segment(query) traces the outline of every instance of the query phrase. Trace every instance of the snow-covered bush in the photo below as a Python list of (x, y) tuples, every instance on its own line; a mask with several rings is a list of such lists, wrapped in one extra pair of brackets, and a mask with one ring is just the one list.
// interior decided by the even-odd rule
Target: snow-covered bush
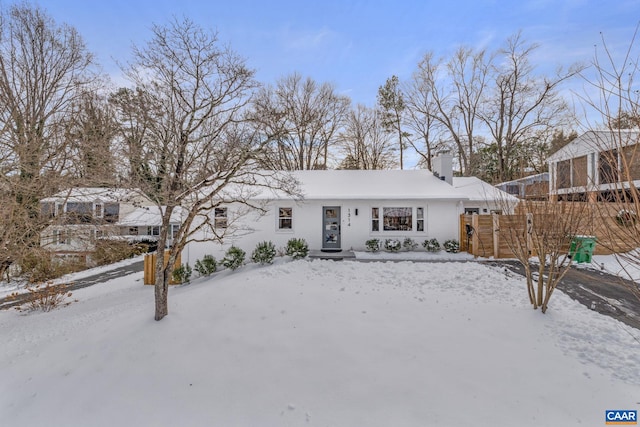
[(416, 249), (418, 246), (418, 244), (412, 238), (408, 237), (404, 239), (403, 244), (403, 248), (408, 251), (412, 251)]
[(183, 264), (176, 268), (172, 272), (172, 277), (174, 282), (179, 283), (184, 283), (189, 282), (192, 274), (192, 268), (187, 264)]
[(276, 254), (276, 249), (274, 244), (270, 241), (264, 241), (259, 243), (258, 243), (252, 254), (251, 258), (253, 262), (258, 263), (264, 265), (273, 263), (274, 258)]
[(201, 276), (207, 276), (213, 273), (217, 270), (217, 263), (216, 258), (211, 255), (205, 255), (202, 260), (196, 260), (194, 268)]
[(229, 269), (234, 270), (242, 266), (245, 260), (246, 255), (245, 251), (235, 246), (231, 246), (227, 251), (223, 259), (222, 258), (222, 263), (224, 267)]
[(451, 239), (446, 241), (442, 244), (446, 252), (455, 253), (459, 252), (459, 243), (456, 239)]
[(365, 242), (365, 244), (366, 250), (372, 252), (378, 252), (380, 249), (380, 243), (379, 239), (370, 239)]
[(295, 260), (303, 258), (307, 256), (308, 252), (308, 245), (305, 239), (301, 238), (291, 238), (287, 243), (286, 251), (286, 255), (291, 256)]
[(441, 249), (440, 244), (436, 238), (431, 238), (433, 239), (425, 240), (422, 245), (428, 252), (436, 252), (440, 250)]
[(396, 252), (400, 250), (402, 246), (402, 243), (397, 239), (386, 239), (384, 244), (385, 250), (392, 252)]

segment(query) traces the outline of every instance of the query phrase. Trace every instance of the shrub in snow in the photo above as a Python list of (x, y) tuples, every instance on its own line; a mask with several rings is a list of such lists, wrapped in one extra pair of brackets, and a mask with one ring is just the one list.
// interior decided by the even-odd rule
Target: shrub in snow
[(403, 246), (405, 250), (411, 251), (415, 250), (418, 246), (418, 245), (412, 238), (406, 237), (403, 242)]
[(300, 239), (296, 238), (291, 238), (287, 243), (286, 251), (286, 255), (290, 256), (294, 259), (300, 259), (306, 257), (308, 253), (308, 245), (305, 239), (301, 238)]
[(276, 254), (276, 249), (274, 244), (270, 241), (259, 242), (254, 250), (251, 258), (253, 262), (261, 264), (271, 264)]
[(234, 270), (242, 266), (245, 260), (246, 253), (241, 249), (235, 246), (231, 246), (226, 252), (224, 257), (221, 262), (222, 262), (223, 266), (229, 269)]
[(66, 306), (78, 300), (68, 301), (66, 300), (72, 296), (72, 292), (68, 291), (70, 284), (64, 284), (54, 285), (47, 283), (27, 287), (28, 294), (12, 293), (8, 296), (7, 300), (15, 300), (23, 298), (25, 302), (15, 308), (20, 311), (38, 311), (48, 312), (60, 306)]
[(443, 243), (443, 246), (446, 252), (455, 253), (459, 252), (459, 242), (454, 239), (450, 239), (452, 240), (448, 240)]
[(422, 245), (429, 252), (436, 252), (440, 250), (441, 248), (439, 243), (437, 239), (433, 238), (429, 240), (425, 240)]
[(380, 250), (380, 243), (379, 239), (370, 239), (365, 242), (366, 251), (377, 252)]
[(386, 239), (384, 244), (385, 250), (392, 252), (396, 252), (400, 250), (402, 246), (400, 240), (396, 239)]
[(149, 246), (142, 243), (134, 244), (124, 241), (104, 240), (100, 239), (95, 242), (95, 250), (92, 256), (93, 261), (98, 265), (107, 265), (148, 252)]
[(20, 265), (23, 274), (30, 282), (35, 283), (45, 282), (62, 276), (66, 274), (86, 269), (86, 265), (83, 263), (68, 261), (64, 262), (60, 262), (54, 258), (51, 252), (42, 248), (33, 248), (24, 258)]
[(213, 273), (217, 270), (217, 262), (215, 258), (211, 255), (205, 255), (202, 260), (197, 260), (194, 267), (197, 272), (202, 276), (207, 276)]
[(192, 268), (187, 264), (183, 264), (173, 270), (172, 275), (173, 281), (177, 283), (185, 283), (189, 281), (191, 277), (192, 273)]

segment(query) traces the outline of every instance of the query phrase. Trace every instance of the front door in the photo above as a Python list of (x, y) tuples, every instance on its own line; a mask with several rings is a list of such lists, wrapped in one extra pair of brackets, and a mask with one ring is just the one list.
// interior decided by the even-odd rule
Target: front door
[(341, 251), (341, 220), (340, 207), (334, 206), (329, 207), (323, 207), (323, 238), (322, 251)]

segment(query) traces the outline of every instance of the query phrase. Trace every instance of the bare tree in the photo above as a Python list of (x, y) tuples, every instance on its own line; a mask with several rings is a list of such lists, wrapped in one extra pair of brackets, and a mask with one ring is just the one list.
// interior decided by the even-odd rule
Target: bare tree
[(382, 119), (378, 110), (368, 108), (362, 105), (357, 105), (356, 109), (349, 112), (344, 128), (339, 137), (341, 149), (343, 153), (343, 161), (340, 168), (349, 169), (390, 169), (396, 164), (394, 151), (388, 133), (382, 125)]
[(140, 183), (145, 183), (145, 188), (153, 188), (153, 191), (147, 190), (150, 194), (158, 195), (158, 177), (153, 174), (150, 162), (155, 152), (146, 148), (155, 142), (151, 131), (152, 123), (161, 119), (163, 113), (160, 105), (155, 105), (158, 101), (142, 88), (138, 87), (134, 89), (120, 88), (109, 96), (109, 103), (113, 106), (116, 123), (116, 137), (117, 143), (116, 155), (129, 167), (125, 170), (118, 171), (120, 175), (129, 177)]
[(517, 178), (516, 174), (522, 170), (522, 162), (531, 146), (535, 146), (538, 141), (537, 134), (546, 130), (561, 128), (572, 124), (572, 115), (568, 105), (559, 94), (558, 87), (564, 82), (578, 73), (582, 67), (576, 65), (564, 74), (561, 70), (554, 79), (535, 75), (530, 59), (538, 46), (534, 44), (527, 44), (518, 33), (508, 39), (504, 48), (499, 50), (498, 55), (504, 61), (494, 61), (491, 70), (491, 84), (486, 92), (482, 106), (478, 111), (478, 115), (492, 135), (492, 142), (496, 147), (495, 154), (497, 166), (497, 175), (495, 179), (500, 182)]
[(468, 176), (475, 172), (474, 155), (477, 149), (478, 138), (476, 134), (479, 111), (487, 87), (491, 61), (484, 50), (477, 51), (461, 46), (446, 63), (441, 60), (435, 59), (432, 53), (427, 53), (418, 65), (418, 70), (416, 74), (420, 75), (421, 91), (430, 94), (435, 107), (435, 119), (445, 128), (448, 135), (456, 147), (463, 175)]
[(419, 164), (424, 165), (427, 169), (432, 170), (432, 158), (437, 155), (440, 150), (449, 150), (442, 124), (437, 118), (437, 106), (431, 91), (432, 87), (429, 82), (430, 77), (427, 70), (420, 68), (414, 73), (411, 81), (405, 90), (406, 98), (406, 125), (413, 133), (407, 136), (406, 140), (420, 157)]
[(0, 128), (0, 162), (3, 172), (0, 183), (0, 190), (3, 195), (2, 236), (0, 248), (9, 250), (13, 261), (30, 246), (36, 245), (39, 232), (45, 225), (39, 221), (39, 200), (62, 184), (59, 179), (63, 174), (67, 152), (64, 135), (64, 122), (72, 113), (74, 104), (94, 77), (91, 72), (92, 58), (76, 30), (64, 24), (58, 24), (40, 8), (23, 3), (2, 10), (0, 14)]
[[(127, 76), (145, 98), (150, 100), (154, 111), (147, 117), (136, 118), (136, 124), (144, 122), (149, 138), (144, 137), (143, 157), (156, 181), (151, 182), (140, 176), (133, 176), (133, 185), (139, 186), (154, 198), (162, 214), (162, 225), (158, 242), (158, 254), (168, 250), (168, 262), (163, 262), (163, 256), (157, 256), (155, 292), (155, 319), (159, 320), (168, 314), (167, 297), (168, 286), (176, 259), (187, 243), (206, 233), (210, 239), (221, 240), (225, 234), (216, 225), (210, 214), (217, 206), (234, 202), (249, 203), (249, 193), (243, 189), (258, 185), (273, 185), (267, 173), (259, 177), (253, 159), (273, 138), (247, 120), (247, 109), (257, 85), (253, 78), (254, 73), (237, 54), (219, 44), (217, 34), (200, 28), (188, 19), (173, 21), (166, 26), (153, 25), (153, 38), (143, 47), (134, 48), (134, 60), (126, 70)], [(181, 227), (170, 236), (170, 219), (178, 207), (184, 208)], [(130, 97), (135, 103), (129, 110), (143, 115), (148, 112), (141, 108), (136, 97)], [(167, 244), (171, 236), (173, 243), (170, 249)]]
[[(588, 117), (596, 117), (597, 123), (589, 123), (594, 135), (593, 148), (597, 153), (597, 171), (589, 184), (598, 190), (598, 201), (596, 205), (600, 211), (600, 221), (605, 225), (602, 230), (622, 269), (626, 271), (628, 278), (634, 277), (629, 267), (640, 268), (640, 228), (640, 188), (640, 130), (637, 125), (640, 114), (640, 93), (637, 89), (637, 80), (640, 69), (640, 57), (637, 41), (639, 26), (635, 30), (626, 49), (621, 52), (614, 52), (608, 46), (604, 35), (602, 35), (602, 44), (595, 52), (591, 68), (584, 71), (582, 76), (587, 85), (587, 90), (580, 95), (586, 112), (590, 113)], [(640, 300), (640, 289), (635, 285), (629, 287)]]
[(255, 119), (273, 134), (280, 136), (266, 147), (263, 157), (263, 163), (271, 169), (291, 170), (327, 169), (331, 148), (336, 142), (338, 131), (342, 125), (350, 105), (349, 98), (336, 94), (334, 87), (329, 83), (319, 84), (310, 78), (303, 79), (299, 74), (293, 74), (278, 80), (275, 87), (268, 86), (262, 89), (255, 101)]
[(117, 131), (113, 109), (108, 103), (105, 97), (100, 95), (98, 91), (86, 91), (72, 106), (72, 110), (66, 124), (65, 137), (67, 141), (69, 160), (67, 170), (75, 180), (85, 185), (102, 186), (115, 186), (116, 180), (115, 158), (112, 151), (112, 147)]
[[(517, 215), (496, 215), (494, 228), (498, 230), (500, 238), (506, 245), (524, 268), (528, 295), (534, 309), (540, 308), (542, 313), (546, 313), (550, 299), (558, 284), (571, 266), (569, 252), (571, 241), (584, 231), (586, 225), (588, 204), (575, 202), (560, 202), (549, 200), (545, 201), (520, 201)], [(505, 197), (501, 202), (506, 213), (512, 206), (513, 202)]]

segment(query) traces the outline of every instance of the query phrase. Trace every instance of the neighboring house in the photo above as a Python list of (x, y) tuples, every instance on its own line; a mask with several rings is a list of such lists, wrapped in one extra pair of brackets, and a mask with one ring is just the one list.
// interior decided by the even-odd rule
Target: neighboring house
[[(549, 192), (552, 198), (559, 200), (589, 201), (591, 202), (611, 200), (612, 194), (629, 187), (628, 177), (632, 180), (635, 186), (640, 186), (640, 131), (589, 131), (583, 134), (559, 150), (548, 158), (550, 177)], [(624, 172), (624, 165), (628, 165), (628, 173)]]
[[(464, 212), (463, 204), (470, 199), (467, 195), (425, 170), (314, 170), (291, 172), (299, 182), (304, 196), (303, 200), (264, 191), (252, 197), (255, 201), (263, 204), (264, 212), (246, 214), (244, 218), (239, 218), (235, 212), (241, 207), (231, 206), (217, 208), (213, 215), (220, 234), (233, 224), (234, 230), (225, 239), (224, 245), (209, 241), (189, 244), (183, 253), (183, 260), (187, 260), (192, 265), (208, 253), (219, 259), (232, 243), (250, 254), (260, 241), (271, 241), (279, 248), (284, 247), (290, 238), (305, 238), (311, 250), (336, 251), (353, 249), (364, 250), (366, 240), (377, 238), (383, 241), (390, 238), (404, 239), (411, 238), (420, 243), (429, 238), (437, 238), (440, 242), (450, 239), (459, 239), (459, 215)], [(198, 236), (206, 240), (207, 236)]]
[(494, 213), (505, 214), (511, 214), (519, 200), (519, 199), (503, 191), (476, 177), (453, 177), (452, 186), (469, 198), (463, 202), (464, 214), (490, 214)]
[[(150, 200), (139, 191), (133, 190), (105, 188), (73, 188), (44, 199), (40, 202), (42, 215), (50, 220), (51, 224), (41, 232), (41, 246), (53, 251), (58, 258), (92, 264), (91, 253), (95, 250), (96, 240), (103, 239), (155, 240), (156, 226), (159, 226), (159, 210)], [(136, 239), (130, 239), (135, 230)]]
[(497, 184), (495, 187), (512, 195), (520, 199), (531, 200), (547, 200), (549, 195), (549, 173), (547, 172), (537, 174), (528, 176), (518, 179)]
[[(161, 211), (157, 205), (152, 206), (145, 206), (137, 208), (132, 212), (128, 214), (117, 223), (119, 227), (119, 234), (121, 238), (126, 239), (131, 242), (138, 242), (142, 241), (149, 242), (156, 242), (159, 236), (162, 222), (162, 215), (164, 209)], [(176, 207), (172, 213), (170, 221), (170, 228), (168, 234), (168, 245), (171, 245), (173, 238), (177, 235), (183, 213), (182, 207)]]

